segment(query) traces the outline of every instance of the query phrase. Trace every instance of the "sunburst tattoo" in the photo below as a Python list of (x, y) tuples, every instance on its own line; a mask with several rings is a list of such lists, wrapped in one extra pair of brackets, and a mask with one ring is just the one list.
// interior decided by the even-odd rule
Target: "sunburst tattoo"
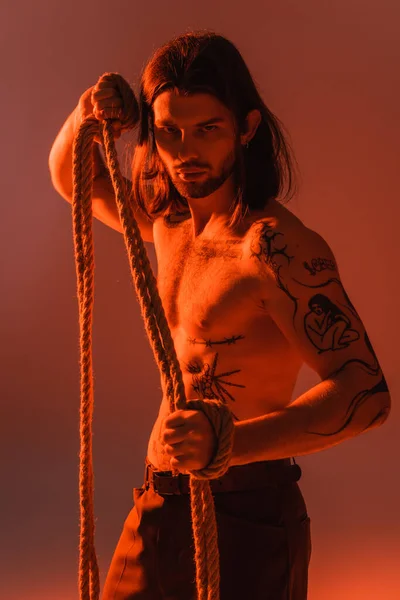
[[(224, 386), (229, 386), (241, 388), (245, 388), (246, 386), (239, 384), (226, 381), (221, 377), (228, 377), (241, 371), (239, 369), (218, 374), (215, 373), (218, 359), (218, 353), (215, 353), (211, 366), (207, 363), (202, 364), (194, 361), (186, 364), (187, 371), (192, 374), (192, 386), (200, 398), (206, 398), (211, 399), (216, 398), (227, 404), (227, 398), (235, 403), (235, 398), (227, 390)], [(239, 421), (238, 416), (237, 418), (232, 411), (232, 415), (235, 420)]]

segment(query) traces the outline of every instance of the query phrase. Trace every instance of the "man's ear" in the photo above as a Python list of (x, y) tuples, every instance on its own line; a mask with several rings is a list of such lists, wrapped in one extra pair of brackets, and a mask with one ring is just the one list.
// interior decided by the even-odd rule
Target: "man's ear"
[(241, 135), (241, 144), (245, 144), (249, 143), (254, 136), (261, 121), (261, 112), (257, 109), (252, 109), (248, 114), (246, 118), (245, 133)]

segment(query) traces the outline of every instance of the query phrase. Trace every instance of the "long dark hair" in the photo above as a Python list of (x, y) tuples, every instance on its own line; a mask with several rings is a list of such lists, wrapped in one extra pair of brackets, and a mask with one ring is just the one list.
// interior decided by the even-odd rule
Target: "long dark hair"
[(187, 200), (179, 194), (158, 154), (154, 138), (153, 105), (156, 98), (166, 90), (176, 90), (183, 95), (206, 93), (213, 95), (234, 114), (237, 131), (244, 132), (245, 119), (250, 110), (259, 109), (262, 119), (247, 149), (243, 148), (239, 151), (234, 173), (235, 188), (237, 192), (231, 207), (232, 214), (228, 226), (233, 227), (239, 223), (250, 210), (262, 209), (270, 198), (278, 198), (286, 187), (287, 191), (284, 199), (291, 198), (296, 190), (294, 171), (296, 160), (284, 133), (285, 128), (279, 119), (267, 108), (239, 51), (232, 42), (210, 30), (188, 31), (173, 39), (155, 51), (142, 71), (140, 82), (139, 107), (140, 112), (138, 137), (132, 160), (132, 191), (134, 200), (152, 222), (155, 217), (188, 211)]

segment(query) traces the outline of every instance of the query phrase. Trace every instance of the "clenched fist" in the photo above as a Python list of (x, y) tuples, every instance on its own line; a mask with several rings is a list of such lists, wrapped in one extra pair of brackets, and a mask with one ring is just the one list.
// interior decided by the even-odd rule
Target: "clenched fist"
[[(123, 111), (123, 101), (118, 89), (112, 85), (111, 81), (103, 81), (87, 89), (80, 98), (76, 111), (75, 131), (77, 130), (84, 119), (92, 115), (101, 122), (107, 119), (112, 119), (112, 126), (114, 133), (114, 140), (119, 139), (123, 130), (121, 122), (124, 118)], [(95, 135), (94, 140), (101, 145), (101, 140)]]
[(213, 428), (208, 419), (202, 411), (194, 410), (177, 410), (166, 418), (164, 422), (164, 430), (162, 436), (162, 441), (165, 445), (165, 451), (171, 458), (171, 468), (184, 473), (189, 470), (200, 470), (208, 466), (212, 459), (217, 449), (218, 440)]

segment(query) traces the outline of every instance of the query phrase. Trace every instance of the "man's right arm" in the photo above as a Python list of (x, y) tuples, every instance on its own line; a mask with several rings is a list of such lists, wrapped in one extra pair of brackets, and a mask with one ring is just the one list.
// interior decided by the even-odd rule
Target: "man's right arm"
[[(75, 108), (63, 125), (54, 142), (49, 155), (49, 166), (52, 184), (58, 193), (68, 202), (72, 204), (73, 194), (72, 159), (73, 143), (75, 133), (79, 125), (78, 108)], [(115, 194), (107, 168), (102, 158), (98, 144), (93, 143), (93, 182), (92, 205), (93, 214), (96, 218), (117, 231), (123, 233), (115, 198)], [(138, 208), (134, 214), (144, 241), (153, 242), (153, 225)], [(129, 180), (125, 178), (127, 190), (131, 188)]]

